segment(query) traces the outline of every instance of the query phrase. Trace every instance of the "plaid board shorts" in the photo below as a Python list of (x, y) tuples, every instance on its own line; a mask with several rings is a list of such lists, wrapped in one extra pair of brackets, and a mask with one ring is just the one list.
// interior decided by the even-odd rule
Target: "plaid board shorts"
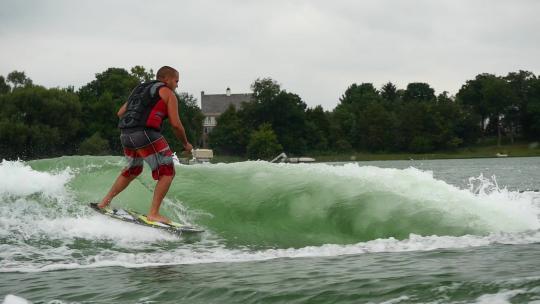
[(174, 164), (172, 156), (173, 154), (165, 138), (158, 131), (144, 130), (129, 132), (123, 131), (120, 137), (126, 159), (128, 163), (126, 167), (122, 170), (122, 175), (127, 177), (140, 175), (143, 169), (143, 160), (151, 167), (153, 179), (158, 180), (162, 176), (175, 176)]

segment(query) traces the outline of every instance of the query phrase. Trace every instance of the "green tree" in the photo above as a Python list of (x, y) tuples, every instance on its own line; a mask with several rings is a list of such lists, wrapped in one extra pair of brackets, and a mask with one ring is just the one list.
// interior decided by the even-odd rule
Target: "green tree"
[(245, 155), (248, 142), (248, 134), (243, 122), (234, 105), (230, 105), (229, 108), (218, 117), (216, 126), (209, 135), (209, 144), (211, 148), (216, 150), (217, 153), (228, 155)]
[(247, 156), (251, 159), (264, 159), (268, 160), (275, 156), (281, 152), (283, 148), (279, 143), (276, 135), (273, 131), (271, 125), (267, 123), (264, 123), (255, 131), (251, 133), (249, 142), (247, 148)]
[(358, 104), (363, 107), (373, 102), (380, 102), (381, 100), (379, 93), (373, 85), (372, 83), (363, 83), (359, 85), (355, 83), (348, 87), (344, 94), (340, 99), (340, 104)]
[(524, 131), (528, 139), (533, 140), (540, 141), (540, 78), (529, 79), (529, 89), (527, 93), (528, 95), (528, 104), (526, 108), (523, 119), (525, 121), (524, 126)]
[(377, 151), (390, 150), (392, 144), (393, 134), (395, 127), (395, 120), (392, 113), (386, 110), (386, 108), (380, 103), (371, 103), (358, 116), (358, 130), (354, 141), (356, 149), (370, 151)]
[(463, 105), (478, 116), (480, 119), (479, 123), (483, 132), (486, 129), (485, 124), (488, 118), (492, 115), (491, 108), (488, 100), (484, 96), (484, 89), (485, 85), (497, 76), (490, 74), (478, 74), (474, 80), (467, 80), (465, 84), (461, 88), (456, 95), (457, 101)]
[(129, 95), (135, 86), (139, 84), (139, 79), (125, 70), (120, 68), (110, 68), (103, 72), (96, 74), (96, 79), (81, 88), (78, 93), (83, 109), (83, 122), (85, 127), (82, 133), (83, 138), (89, 137), (97, 132), (99, 132), (103, 139), (107, 140), (112, 151), (119, 153), (121, 152), (121, 146), (119, 140), (119, 131), (117, 127), (118, 121), (116, 114), (121, 105), (126, 102)]
[(137, 66), (132, 67), (130, 71), (132, 75), (136, 77), (141, 83), (150, 81), (154, 79), (155, 79), (155, 75), (152, 69), (148, 71), (142, 66), (137, 65)]
[(445, 91), (444, 91), (438, 95), (436, 101), (437, 99), (437, 103), (452, 103), (454, 100), (449, 96), (449, 92)]
[(252, 83), (251, 88), (253, 92), (253, 98), (256, 103), (263, 103), (268, 102), (273, 99), (281, 92), (281, 88), (279, 84), (274, 80), (270, 78), (258, 78)]
[(4, 77), (2, 76), (0, 76), (0, 95), (6, 94), (10, 92), (11, 90), (11, 88), (7, 83)]
[(337, 127), (336, 138), (341, 143), (344, 150), (347, 142), (355, 149), (363, 149), (366, 147), (365, 132), (367, 125), (363, 115), (364, 111), (370, 106), (376, 104), (381, 104), (382, 100), (378, 92), (371, 83), (363, 83), (359, 85), (353, 84), (348, 87), (340, 99), (340, 102), (335, 109), (333, 117), (334, 122)]
[(323, 107), (319, 105), (314, 108), (310, 108), (306, 110), (306, 138), (307, 146), (308, 150), (324, 151), (327, 150), (331, 141), (330, 128), (330, 122), (329, 115), (323, 111)]
[(2, 154), (13, 158), (18, 157), (25, 158), (42, 157), (73, 153), (78, 145), (78, 135), (81, 128), (81, 106), (77, 95), (60, 89), (48, 89), (38, 86), (18, 88), (9, 94), (3, 95), (0, 105), (0, 112), (2, 116), (0, 126), (0, 150)]
[(404, 93), (403, 100), (406, 102), (416, 101), (425, 102), (431, 102), (436, 100), (435, 93), (434, 89), (430, 87), (428, 83), (423, 83), (417, 82), (419, 83), (409, 83)]
[(513, 143), (515, 135), (517, 136), (517, 130), (522, 130), (525, 136), (527, 134), (530, 122), (527, 115), (531, 94), (531, 85), (537, 78), (532, 72), (520, 70), (519, 72), (513, 72), (509, 73), (504, 78), (508, 83), (515, 96), (515, 103), (509, 106), (504, 116), (505, 125), (509, 127), (511, 140)]
[(278, 84), (269, 78), (257, 79), (252, 85), (254, 100), (250, 103), (244, 104), (242, 109), (240, 115), (248, 128), (254, 129), (258, 128), (261, 124), (267, 123), (271, 124), (273, 129), (284, 149), (288, 152), (297, 154), (302, 153), (306, 150), (306, 128), (305, 111), (307, 106), (298, 95), (281, 90)]
[(90, 137), (84, 140), (81, 144), (79, 148), (79, 155), (106, 155), (110, 154), (108, 141), (104, 139), (100, 136), (99, 132), (96, 132)]
[(33, 83), (31, 79), (26, 76), (24, 71), (13, 71), (7, 75), (7, 82), (11, 83), (14, 89), (22, 87), (25, 87), (32, 86)]
[(509, 84), (503, 79), (499, 77), (495, 77), (486, 82), (481, 93), (486, 100), (492, 116), (491, 117), (497, 126), (498, 146), (502, 145), (501, 144), (502, 131), (504, 127), (504, 121), (503, 119), (505, 115), (509, 116), (509, 111), (516, 104), (516, 97)]
[(389, 102), (394, 102), (398, 100), (399, 98), (397, 87), (391, 82), (387, 82), (389, 83), (384, 84), (381, 89), (380, 94), (383, 99)]

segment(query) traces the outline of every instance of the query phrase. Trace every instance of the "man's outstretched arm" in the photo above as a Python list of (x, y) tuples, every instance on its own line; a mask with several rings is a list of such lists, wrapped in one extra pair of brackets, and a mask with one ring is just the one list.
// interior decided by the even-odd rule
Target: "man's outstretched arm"
[(127, 102), (125, 102), (120, 108), (117, 113), (117, 115), (118, 117), (122, 117), (125, 113), (127, 109)]
[(192, 151), (192, 145), (188, 141), (185, 131), (184, 127), (180, 119), (178, 111), (178, 101), (173, 91), (166, 87), (162, 87), (159, 92), (161, 98), (166, 102), (170, 124), (177, 138), (181, 140), (186, 151)]

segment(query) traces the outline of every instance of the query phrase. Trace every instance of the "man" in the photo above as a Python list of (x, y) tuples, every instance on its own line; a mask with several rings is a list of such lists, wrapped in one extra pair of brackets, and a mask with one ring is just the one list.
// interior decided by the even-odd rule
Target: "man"
[(147, 220), (170, 223), (169, 219), (159, 214), (159, 209), (163, 199), (168, 191), (175, 174), (172, 153), (165, 138), (161, 134), (161, 128), (164, 119), (168, 118), (171, 126), (177, 138), (181, 140), (186, 151), (191, 151), (193, 147), (188, 141), (178, 113), (178, 101), (173, 91), (178, 87), (179, 73), (173, 67), (163, 66), (157, 72), (156, 76), (157, 80), (140, 84), (131, 93), (127, 102), (122, 105), (117, 114), (120, 118), (119, 127), (121, 131), (120, 138), (128, 164), (122, 171), (107, 194), (102, 200), (98, 207), (103, 208), (110, 204), (112, 199), (122, 191), (143, 171), (143, 160), (147, 162), (152, 170), (152, 177), (158, 181), (155, 188), (150, 210), (147, 216)]

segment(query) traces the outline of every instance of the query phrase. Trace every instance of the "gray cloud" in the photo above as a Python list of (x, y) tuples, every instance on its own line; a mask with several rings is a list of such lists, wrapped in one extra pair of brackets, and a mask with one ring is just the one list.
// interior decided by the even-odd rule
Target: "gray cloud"
[(326, 109), (333, 109), (347, 86), (355, 82), (372, 82), (378, 87), (390, 80), (403, 89), (409, 82), (424, 81), (429, 83), (439, 92), (447, 90), (454, 94), (464, 82), (482, 72), (501, 74), (524, 69), (538, 73), (540, 65), (537, 55), (540, 46), (539, 21), (540, 2), (532, 0), (513, 1), (483, 0), (433, 0), (313, 1), (146, 1), (14, 1), (0, 0), (0, 40), (0, 74), (5, 75), (14, 69), (23, 70), (37, 83), (49, 86), (83, 85), (92, 80), (95, 74), (113, 66), (129, 68), (137, 64), (156, 69), (165, 64), (179, 67), (182, 72), (182, 90), (198, 96), (201, 90), (211, 93), (221, 93), (228, 85), (236, 92), (248, 91), (251, 83), (258, 77), (273, 77), (286, 89), (300, 95), (311, 107), (321, 103)]

